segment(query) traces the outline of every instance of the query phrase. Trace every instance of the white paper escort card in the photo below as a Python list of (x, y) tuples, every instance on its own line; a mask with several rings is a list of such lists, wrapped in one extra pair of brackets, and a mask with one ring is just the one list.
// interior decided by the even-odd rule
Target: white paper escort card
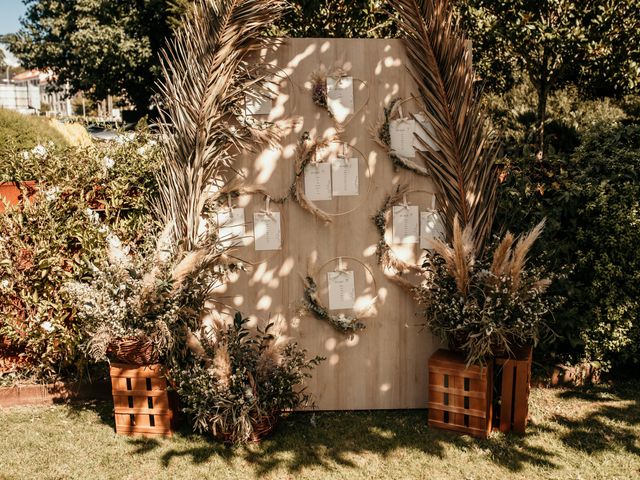
[(434, 239), (444, 239), (444, 230), (440, 215), (438, 212), (429, 211), (420, 212), (420, 249), (430, 249), (429, 240)]
[(268, 213), (262, 212), (254, 213), (254, 224), (255, 250), (259, 251), (268, 250), (281, 250), (281, 220), (279, 212), (274, 212)]
[(250, 116), (253, 115), (266, 115), (270, 114), (272, 107), (272, 99), (268, 97), (264, 96), (255, 97), (245, 94), (245, 107), (246, 115)]
[(219, 235), (224, 246), (235, 246), (246, 245), (249, 239), (246, 237), (245, 220), (245, 215), (244, 208), (238, 207), (218, 212), (218, 217)]
[[(418, 138), (422, 139), (431, 149), (438, 151), (439, 149), (433, 140), (435, 133), (434, 127), (425, 117), (422, 113), (419, 113), (414, 116), (418, 123), (414, 123), (415, 133), (417, 136), (413, 136), (413, 145), (417, 150), (424, 151), (428, 150), (422, 144)], [(420, 128), (421, 124), (424, 128)]]
[(348, 158), (340, 156), (331, 163), (332, 183), (332, 194), (335, 196), (357, 196), (359, 193), (358, 158)]
[(412, 119), (405, 118), (399, 119), (391, 120), (389, 124), (390, 142), (390, 146), (391, 150), (402, 157), (409, 158), (415, 158), (414, 141), (415, 121)]
[(304, 175), (305, 193), (309, 200), (313, 201), (332, 200), (331, 177), (331, 165), (327, 162), (323, 162), (321, 163), (312, 163), (306, 166), (304, 170)]
[(397, 244), (413, 244), (418, 243), (419, 237), (419, 206), (401, 205), (399, 206), (393, 206), (392, 215), (393, 213), (392, 232), (392, 243)]
[(340, 123), (344, 122), (348, 116), (354, 113), (354, 103), (353, 80), (352, 76), (343, 76), (341, 77), (327, 77), (326, 81), (327, 85), (327, 106), (333, 117)]
[(328, 283), (329, 305), (329, 310), (352, 309), (355, 304), (355, 292), (354, 271), (335, 271), (333, 272), (328, 272)]

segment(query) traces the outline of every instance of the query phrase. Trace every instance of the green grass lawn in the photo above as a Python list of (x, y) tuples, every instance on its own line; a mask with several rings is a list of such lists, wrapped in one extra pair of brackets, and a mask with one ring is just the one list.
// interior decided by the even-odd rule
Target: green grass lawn
[(227, 448), (204, 437), (190, 433), (187, 426), (170, 439), (149, 439), (122, 437), (114, 434), (110, 404), (59, 405), (48, 407), (22, 407), (0, 410), (0, 478), (68, 478), (91, 479), (213, 478), (358, 479), (501, 479), (505, 478), (604, 479), (640, 479), (640, 381), (584, 390), (533, 389), (531, 397), (531, 423), (526, 436), (495, 434), (485, 441), (434, 430), (426, 427), (426, 411), (382, 411), (374, 412), (295, 414), (282, 421), (274, 435), (261, 444), (242, 448)]

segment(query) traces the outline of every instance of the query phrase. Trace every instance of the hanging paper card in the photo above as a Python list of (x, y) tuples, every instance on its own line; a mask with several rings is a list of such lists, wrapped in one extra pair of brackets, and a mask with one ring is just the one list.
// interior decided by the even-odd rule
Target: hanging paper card
[(418, 243), (419, 233), (419, 206), (393, 206), (392, 243), (397, 244), (407, 244)]
[(271, 111), (272, 106), (272, 102), (271, 98), (264, 96), (255, 97), (245, 94), (245, 109), (247, 115), (268, 115)]
[(358, 158), (351, 158), (339, 157), (331, 163), (332, 181), (332, 192), (334, 196), (357, 196), (359, 192), (358, 163)]
[(333, 272), (328, 272), (328, 283), (329, 305), (329, 310), (352, 309), (355, 304), (355, 294), (354, 271), (335, 271)]
[(313, 201), (332, 200), (331, 179), (331, 164), (324, 162), (322, 163), (312, 163), (305, 167), (304, 172), (305, 193), (309, 200)]
[(353, 78), (349, 76), (343, 77), (327, 77), (327, 106), (333, 117), (340, 123), (344, 122), (348, 116), (354, 113), (354, 105)]
[(444, 228), (439, 213), (431, 211), (420, 212), (420, 249), (430, 249), (429, 242), (430, 239), (444, 239)]
[(402, 157), (409, 158), (415, 157), (415, 152), (413, 147), (414, 143), (414, 139), (413, 135), (415, 130), (415, 121), (412, 119), (396, 119), (389, 122), (390, 144), (391, 150)]
[(218, 213), (219, 236), (224, 246), (238, 246), (247, 244), (245, 225), (245, 215), (244, 208), (239, 207), (230, 209), (223, 210)]
[[(423, 146), (423, 145), (419, 138), (432, 149), (438, 151), (439, 149), (433, 140), (435, 133), (434, 127), (425, 117), (422, 113), (415, 114), (415, 118), (420, 125), (415, 124), (415, 135), (413, 139), (413, 147), (421, 151), (427, 151), (427, 148)], [(422, 125), (422, 128), (419, 126)]]
[(254, 224), (255, 250), (259, 251), (266, 250), (281, 250), (281, 220), (279, 212), (263, 213), (265, 212), (254, 213)]

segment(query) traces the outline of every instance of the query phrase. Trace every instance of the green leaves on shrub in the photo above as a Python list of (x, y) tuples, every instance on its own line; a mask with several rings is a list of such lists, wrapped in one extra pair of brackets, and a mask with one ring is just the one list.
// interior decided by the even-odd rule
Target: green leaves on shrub
[(0, 180), (38, 180), (37, 192), (33, 200), (0, 214), (0, 336), (0, 348), (19, 355), (25, 372), (46, 379), (81, 368), (83, 363), (78, 347), (84, 336), (84, 331), (63, 288), (69, 281), (90, 278), (94, 267), (106, 254), (106, 238), (112, 235), (135, 247), (155, 226), (150, 214), (150, 199), (155, 195), (155, 184), (152, 173), (156, 164), (154, 143), (143, 133), (121, 144), (65, 149), (43, 146), (35, 151), (14, 151), (0, 167)]

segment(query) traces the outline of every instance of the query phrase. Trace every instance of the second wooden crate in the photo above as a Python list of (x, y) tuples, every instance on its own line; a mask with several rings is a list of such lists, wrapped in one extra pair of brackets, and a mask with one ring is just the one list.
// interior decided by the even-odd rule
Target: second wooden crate
[(429, 426), (463, 433), (482, 438), (487, 437), (491, 430), (492, 410), (492, 363), (485, 366), (472, 365), (467, 368), (465, 359), (462, 355), (442, 349), (434, 353), (429, 360), (429, 383), (428, 422)]
[(139, 434), (147, 436), (172, 436), (174, 424), (174, 406), (169, 397), (166, 378), (164, 376), (162, 366), (157, 364), (140, 366), (126, 364), (112, 363), (110, 369), (116, 429), (117, 434), (132, 435)]
[(530, 383), (532, 359), (532, 349), (528, 347), (513, 351), (512, 358), (496, 358), (496, 388), (497, 406), (495, 410), (496, 417), (495, 424), (502, 432), (514, 431), (518, 433), (525, 433), (528, 417), (528, 403), (530, 388)]

